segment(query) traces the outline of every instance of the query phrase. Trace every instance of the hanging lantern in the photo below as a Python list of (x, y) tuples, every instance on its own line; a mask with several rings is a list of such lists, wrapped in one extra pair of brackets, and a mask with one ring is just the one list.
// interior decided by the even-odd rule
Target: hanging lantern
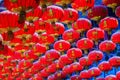
[(19, 21), (20, 23), (24, 21), (25, 21), (26, 16), (26, 12), (30, 12), (28, 11), (35, 9), (39, 4), (38, 5), (39, 1), (40, 0), (25, 0), (27, 1), (21, 0), (5, 0), (4, 3), (5, 7), (9, 10), (13, 12), (15, 12), (19, 13)]
[(83, 79), (78, 76), (80, 75), (74, 75), (70, 77), (70, 80), (81, 80)]
[(47, 69), (48, 73), (52, 74), (53, 73), (57, 71), (57, 69), (55, 65), (53, 64), (52, 64), (48, 66)]
[(115, 67), (118, 68), (120, 65), (120, 57), (116, 56), (114, 56), (110, 58), (109, 61), (109, 63), (113, 66), (111, 67)]
[(40, 71), (41, 78), (42, 77), (47, 78), (50, 74), (47, 72), (45, 68), (44, 69)]
[(95, 6), (88, 10), (87, 17), (92, 20), (97, 21), (98, 21), (107, 16), (108, 15), (108, 11), (106, 6), (100, 5), (96, 5), (98, 6)]
[[(0, 13), (0, 34), (3, 33), (7, 33), (8, 39), (8, 40), (12, 40), (14, 37), (14, 33), (12, 32), (15, 32), (19, 30), (21, 27), (22, 29), (24, 22), (23, 24), (19, 24), (18, 21), (19, 16), (15, 13), (13, 13), (8, 11), (4, 11)], [(12, 19), (12, 20), (11, 21), (11, 19)]]
[(42, 16), (42, 19), (46, 21), (54, 23), (55, 22), (60, 20), (64, 13), (63, 9), (62, 8), (57, 6), (51, 5), (52, 6), (48, 6), (47, 8), (44, 12)]
[(39, 35), (47, 31), (47, 29), (49, 29), (52, 25), (48, 22), (44, 21), (41, 17), (40, 19), (34, 22), (35, 29), (35, 33), (36, 31)]
[(82, 70), (84, 71), (81, 71), (79, 76), (81, 77), (79, 78), (86, 79), (90, 79), (91, 77), (91, 76), (88, 72), (87, 70)]
[(32, 23), (37, 20), (42, 16), (42, 9), (39, 5), (38, 7), (34, 9), (34, 10), (27, 13), (26, 14), (26, 21), (30, 23)]
[(57, 70), (58, 70), (63, 68), (64, 66), (64, 64), (60, 64), (62, 63), (58, 60), (56, 60), (55, 62), (54, 60), (53, 66), (54, 64)]
[(61, 80), (67, 76), (68, 75), (62, 72), (64, 71), (57, 71), (54, 73), (55, 79), (60, 79)]
[(94, 6), (95, 0), (74, 0), (71, 5), (72, 7), (73, 8), (80, 11), (84, 13), (86, 11)]
[(41, 64), (41, 66), (45, 68), (47, 66), (51, 64), (52, 64), (52, 62), (47, 60), (45, 56), (44, 56), (40, 57), (40, 59), (38, 61), (39, 64)]
[(78, 48), (72, 48), (68, 50), (67, 51), (67, 55), (70, 59), (75, 60), (78, 58), (80, 58), (82, 55), (82, 51)]
[(39, 56), (45, 53), (46, 51), (46, 47), (43, 45), (38, 43), (34, 45), (32, 49), (34, 51), (35, 55)]
[(117, 79), (120, 79), (120, 72), (119, 70), (116, 74)]
[(62, 52), (63, 55), (63, 52), (69, 49), (70, 47), (70, 43), (68, 41), (62, 40), (58, 40), (60, 41), (56, 41), (54, 44), (54, 49), (58, 51)]
[(114, 43), (119, 44), (120, 44), (120, 38), (119, 40), (120, 36), (120, 31), (113, 33), (111, 37), (111, 39)]
[(66, 55), (62, 55), (61, 57), (60, 55), (59, 62), (59, 63), (65, 65), (70, 64), (74, 61), (72, 60)]
[(56, 80), (55, 75), (49, 75), (47, 79), (48, 80), (55, 80), (55, 78)]
[(26, 60), (22, 60), (18, 63), (18, 67), (24, 70), (32, 66), (32, 63)]
[(118, 0), (102, 0), (102, 4), (103, 4), (108, 7), (112, 8), (113, 10), (114, 11), (116, 7), (120, 5), (120, 1)]
[(46, 49), (49, 49), (49, 45), (53, 43), (54, 41), (54, 37), (46, 33), (42, 33), (40, 36), (39, 41), (39, 43), (44, 45), (48, 48)]
[(77, 21), (72, 24), (72, 28), (76, 31), (82, 33), (88, 30), (92, 27), (92, 24), (90, 20), (85, 18), (80, 18), (76, 20)]
[(116, 29), (118, 26), (118, 20), (114, 17), (106, 17), (102, 19), (101, 20), (99, 23), (99, 27), (104, 30), (108, 32), (108, 34), (111, 34), (111, 30), (114, 29)]
[(68, 29), (70, 30), (67, 30), (63, 33), (62, 38), (67, 41), (72, 42), (73, 42), (79, 39), (80, 37), (79, 33), (72, 29)]
[(105, 36), (104, 30), (103, 30), (99, 28), (93, 28), (87, 31), (87, 37), (92, 40), (95, 41), (96, 46), (97, 45), (99, 40), (104, 39), (104, 34)]
[(118, 6), (115, 11), (116, 16), (119, 18), (120, 18), (120, 6)]
[(109, 75), (105, 77), (105, 80), (118, 80), (118, 78), (114, 75)]
[(98, 50), (94, 50), (90, 52), (89, 51), (88, 58), (92, 61), (97, 62), (103, 59), (103, 55), (104, 56), (102, 52)]
[(83, 66), (84, 68), (85, 66), (87, 70), (89, 66), (92, 65), (93, 62), (86, 56), (79, 59), (79, 64)]
[(107, 61), (102, 61), (98, 66), (98, 68), (102, 71), (107, 72), (112, 69), (112, 68), (111, 64)]
[(58, 5), (65, 7), (73, 1), (74, 0), (65, 0), (67, 1), (61, 0), (55, 0), (55, 4)]
[(96, 80), (97, 75), (98, 76), (100, 76), (101, 72), (99, 68), (95, 67), (93, 67), (89, 69), (88, 72), (91, 76), (92, 77), (94, 77), (95, 79)]
[(60, 56), (60, 52), (56, 51), (58, 50), (51, 49), (47, 51), (46, 50), (45, 56), (47, 60), (52, 61), (53, 61), (59, 58)]
[(57, 36), (62, 35), (65, 30), (65, 26), (61, 23), (57, 22), (54, 24), (53, 24), (48, 28), (46, 28), (46, 33), (47, 33), (56, 37), (59, 37)]
[(66, 24), (68, 24), (69, 29), (71, 25), (71, 24), (77, 20), (79, 15), (78, 16), (78, 11), (74, 9), (70, 8), (66, 8), (68, 9), (64, 9), (64, 14), (60, 21)]
[(78, 72), (82, 70), (83, 70), (83, 66), (82, 66), (77, 62), (73, 62), (75, 63), (70, 64), (70, 69), (72, 73), (74, 72)]
[(63, 67), (62, 71), (64, 74), (69, 75), (72, 73), (69, 65), (67, 65)]
[(96, 80), (104, 80), (106, 79), (99, 77), (101, 78), (96, 78)]
[(93, 41), (87, 38), (83, 38), (79, 40), (78, 39), (76, 46), (82, 50), (84, 50), (84, 53), (87, 54), (88, 53), (87, 50), (92, 49), (94, 44)]
[(99, 48), (101, 51), (109, 53), (110, 52), (114, 51), (116, 47), (116, 44), (109, 40), (104, 40), (106, 41), (102, 41), (99, 45)]

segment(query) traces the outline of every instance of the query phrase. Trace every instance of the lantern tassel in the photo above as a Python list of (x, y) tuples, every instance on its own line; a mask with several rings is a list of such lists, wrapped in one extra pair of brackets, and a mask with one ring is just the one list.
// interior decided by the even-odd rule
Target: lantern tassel
[(20, 23), (24, 23), (24, 22), (26, 19), (26, 12), (23, 10), (21, 10), (19, 15), (19, 19), (18, 22)]

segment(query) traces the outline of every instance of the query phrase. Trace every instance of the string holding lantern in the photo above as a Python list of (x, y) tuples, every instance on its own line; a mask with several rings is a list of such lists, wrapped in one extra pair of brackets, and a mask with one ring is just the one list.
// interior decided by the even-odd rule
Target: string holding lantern
[(106, 6), (100, 5), (96, 5), (98, 6), (95, 6), (88, 10), (87, 17), (90, 19), (98, 22), (99, 21), (103, 18), (107, 16), (108, 14), (108, 10)]
[(105, 36), (104, 30), (103, 30), (99, 28), (93, 28), (89, 30), (88, 30), (86, 35), (88, 36), (86, 37), (96, 42), (95, 43), (97, 46), (99, 41), (99, 40), (104, 39), (104, 34)]
[(86, 50), (92, 49), (94, 44), (93, 41), (87, 38), (83, 38), (79, 40), (78, 40), (76, 45), (79, 49), (84, 50), (84, 53), (87, 54), (89, 52)]
[(72, 8), (76, 9), (76, 10), (80, 11), (84, 14), (86, 11), (94, 6), (95, 0), (74, 0), (71, 4)]
[(108, 7), (112, 8), (113, 12), (114, 12), (116, 7), (120, 5), (120, 0), (102, 0), (102, 4)]
[(36, 8), (39, 4), (38, 5), (39, 0), (25, 0), (27, 1), (21, 0), (5, 0), (4, 3), (5, 7), (9, 10), (13, 12), (15, 12), (19, 14), (19, 23), (23, 23), (25, 21), (26, 17), (26, 13)]
[[(72, 24), (72, 29), (82, 34), (85, 32), (85, 31), (89, 30), (92, 26), (92, 24), (90, 20), (85, 18), (80, 18), (76, 20), (77, 21)], [(80, 35), (82, 36), (84, 35)]]

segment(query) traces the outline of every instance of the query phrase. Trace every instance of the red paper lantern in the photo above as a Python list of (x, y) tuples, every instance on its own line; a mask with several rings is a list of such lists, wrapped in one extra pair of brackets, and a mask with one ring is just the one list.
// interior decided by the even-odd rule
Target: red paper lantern
[(75, 9), (69, 8), (65, 9), (64, 10), (64, 14), (62, 18), (61, 17), (61, 22), (66, 23), (64, 24), (69, 24), (75, 22), (78, 18), (78, 13)]
[(74, 0), (71, 5), (74, 9), (84, 12), (89, 9), (93, 7), (95, 2), (95, 0)]
[(58, 50), (51, 49), (47, 51), (46, 50), (45, 56), (47, 60), (52, 61), (58, 59), (60, 56), (60, 52), (56, 51)]
[(70, 64), (74, 61), (72, 60), (66, 55), (62, 55), (61, 57), (60, 55), (59, 62), (59, 63), (65, 65)]
[(85, 53), (87, 53), (87, 50), (92, 49), (94, 44), (93, 41), (87, 38), (83, 38), (79, 40), (78, 39), (76, 46), (82, 50), (84, 50)]
[(73, 62), (75, 63), (70, 64), (70, 69), (72, 73), (75, 72), (81, 71), (83, 69), (83, 65), (82, 67), (78, 62)]
[(81, 77), (79, 78), (86, 79), (90, 79), (91, 77), (91, 76), (87, 70), (82, 70), (84, 71), (81, 71), (79, 76)]
[(67, 30), (63, 33), (62, 38), (67, 41), (72, 42), (73, 42), (79, 39), (80, 37), (79, 33), (72, 29), (68, 29), (70, 30)]
[(101, 71), (105, 71), (106, 72), (112, 69), (112, 67), (110, 63), (106, 61), (101, 62), (98, 66), (98, 67)]
[(61, 23), (57, 22), (56, 23), (51, 25), (50, 27), (46, 28), (46, 33), (47, 33), (56, 37), (60, 35), (62, 35), (65, 30), (65, 26)]
[(85, 18), (81, 18), (77, 19), (75, 23), (72, 24), (72, 27), (75, 31), (83, 33), (82, 32), (89, 30), (92, 26), (92, 24), (90, 20)]
[(66, 77), (68, 75), (66, 74), (61, 71), (58, 71), (54, 73), (55, 79), (60, 79), (60, 80)]
[(106, 41), (102, 41), (99, 45), (99, 49), (104, 52), (110, 52), (114, 50), (115, 50), (116, 46), (116, 44), (109, 40), (104, 40)]
[(106, 7), (102, 5), (98, 5), (96, 6), (95, 6), (88, 10), (87, 17), (92, 20), (97, 21), (98, 21), (103, 18), (107, 16), (108, 15), (108, 11)]
[(30, 22), (31, 23), (32, 23), (37, 20), (42, 16), (42, 9), (39, 5), (38, 7), (34, 9), (34, 10), (27, 13), (26, 14), (26, 21)]
[(120, 31), (113, 33), (111, 37), (111, 40), (115, 43), (116, 43), (120, 44)]
[(103, 55), (104, 56), (102, 52), (98, 50), (94, 50), (90, 52), (89, 51), (88, 58), (91, 60), (97, 62), (103, 59)]
[(101, 78), (96, 78), (96, 80), (104, 80), (106, 79), (99, 77)]
[(83, 57), (79, 59), (79, 64), (87, 68), (89, 66), (93, 63), (87, 56)]
[(70, 47), (70, 43), (67, 41), (63, 40), (59, 40), (55, 42), (54, 45), (54, 49), (55, 49), (61, 52), (68, 50)]
[(64, 74), (68, 75), (72, 73), (72, 72), (69, 65), (65, 65), (67, 66), (64, 66), (62, 70), (63, 74)]
[[(18, 21), (19, 16), (15, 13), (13, 13), (8, 11), (4, 11), (0, 13), (0, 33), (7, 33), (8, 39), (8, 40), (12, 40), (14, 37), (13, 31), (14, 32), (15, 32), (19, 30), (19, 29), (23, 27), (23, 24), (19, 24)], [(12, 19), (12, 20), (11, 21), (11, 19)]]
[(120, 72), (119, 70), (116, 74), (117, 79), (120, 79)]
[(104, 30), (103, 30), (99, 28), (93, 28), (87, 31), (87, 37), (92, 40), (96, 42), (96, 44), (97, 44), (99, 40), (104, 39), (104, 34), (105, 36)]
[(112, 8), (114, 11), (115, 7), (116, 7), (120, 5), (120, 0), (102, 0), (102, 3), (106, 6)]
[(116, 56), (114, 56), (109, 59), (109, 63), (114, 67), (119, 67), (120, 65), (120, 57)]
[(105, 80), (118, 80), (118, 78), (114, 75), (109, 75), (105, 77)]
[(47, 79), (48, 80), (55, 80), (55, 78), (56, 80), (55, 75), (49, 75)]
[(39, 75), (42, 75), (40, 76), (46, 78), (51, 74), (47, 72), (46, 68), (44, 68), (44, 69), (40, 71)]
[(73, 1), (74, 0), (65, 0), (67, 1), (61, 0), (56, 0), (54, 1), (56, 5), (59, 5), (65, 7)]
[(104, 30), (107, 31), (112, 31), (110, 30), (114, 29), (118, 27), (118, 20), (114, 17), (106, 17), (102, 19), (101, 20), (99, 23), (99, 27)]
[(47, 46), (52, 43), (54, 42), (54, 37), (46, 33), (42, 33), (40, 37), (39, 42), (41, 44), (43, 44)]
[(81, 80), (83, 79), (78, 76), (80, 75), (74, 75), (70, 77), (70, 80)]
[(5, 0), (4, 3), (5, 6), (8, 10), (19, 13), (19, 21), (20, 23), (24, 21), (26, 17), (26, 12), (27, 12), (36, 8), (39, 4), (38, 5), (39, 1), (40, 0), (25, 0), (27, 1), (21, 0)]
[(101, 73), (100, 69), (96, 67), (93, 67), (89, 69), (88, 72), (91, 76), (92, 77), (96, 77), (100, 75)]
[(82, 51), (78, 48), (72, 48), (67, 51), (67, 55), (69, 58), (75, 60), (73, 59), (80, 58), (82, 55)]
[(35, 28), (35, 33), (36, 31), (39, 35), (40, 34), (47, 31), (47, 29), (49, 29), (52, 25), (48, 22), (44, 21), (41, 17), (40, 19), (34, 22)]
[(116, 16), (120, 18), (120, 6), (118, 6), (115, 11)]
[(51, 5), (52, 6), (48, 6), (46, 10), (44, 12), (42, 16), (42, 19), (48, 21), (49, 22), (53, 22), (53, 23), (60, 20), (58, 19), (61, 19), (62, 15), (63, 17), (64, 12), (62, 8), (57, 6)]

